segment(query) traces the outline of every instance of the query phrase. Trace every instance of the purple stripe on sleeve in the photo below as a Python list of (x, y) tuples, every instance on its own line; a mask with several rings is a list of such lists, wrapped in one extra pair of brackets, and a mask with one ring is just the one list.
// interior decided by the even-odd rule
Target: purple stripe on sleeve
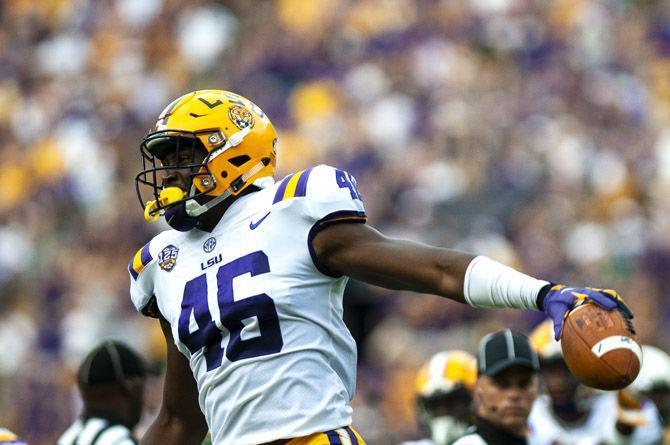
[(298, 180), (295, 193), (294, 195), (295, 197), (302, 196), (306, 196), (306, 192), (307, 182), (310, 174), (313, 168), (309, 168), (303, 172)]
[(329, 444), (332, 445), (342, 445), (340, 438), (336, 431), (330, 430), (332, 431), (327, 431), (323, 434), (326, 434), (329, 440)]
[(349, 426), (346, 426), (345, 429), (348, 434), (351, 441), (352, 445), (359, 445), (358, 439), (357, 438), (355, 434)]
[(146, 266), (153, 258), (150, 252), (150, 243), (148, 243), (142, 248), (141, 255), (141, 262), (143, 266)]
[(278, 188), (274, 198), (273, 203), (274, 204), (282, 200), (284, 196), (285, 191), (289, 181), (290, 181), (293, 176), (293, 174), (291, 174), (282, 180), (282, 182)]
[(138, 273), (134, 270), (133, 265), (133, 260), (131, 259), (128, 266), (128, 270), (133, 279), (136, 280), (138, 276)]

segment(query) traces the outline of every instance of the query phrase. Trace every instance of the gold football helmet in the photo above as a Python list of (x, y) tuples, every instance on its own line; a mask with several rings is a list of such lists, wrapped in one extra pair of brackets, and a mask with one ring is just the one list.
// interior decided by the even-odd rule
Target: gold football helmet
[(560, 341), (556, 341), (554, 338), (553, 323), (551, 319), (547, 319), (536, 326), (530, 334), (529, 337), (531, 344), (536, 351), (541, 361), (554, 360), (562, 360), (563, 358)]
[[(136, 177), (136, 189), (147, 220), (154, 221), (168, 209), (184, 203), (186, 213), (191, 217), (197, 217), (228, 197), (237, 195), (261, 177), (273, 177), (276, 163), (276, 146), (277, 136), (272, 124), (263, 111), (251, 101), (232, 92), (220, 90), (201, 90), (186, 94), (174, 100), (162, 111), (154, 128), (143, 140), (140, 147), (144, 167)], [(176, 187), (163, 187), (162, 178), (174, 170), (184, 171), (190, 169), (191, 189), (186, 191)], [(142, 194), (147, 192), (146, 185), (153, 195), (154, 200), (144, 200)], [(166, 158), (176, 160), (173, 165), (163, 164)]]
[(430, 358), (419, 371), (415, 381), (417, 396), (417, 404), (419, 411), (419, 422), (436, 445), (448, 445), (464, 434), (469, 424), (471, 397), (471, 392), (476, 382), (477, 376), (476, 359), (469, 353), (459, 350), (451, 350), (437, 353)]
[(477, 376), (476, 359), (470, 354), (464, 351), (458, 350), (452, 350), (438, 353), (432, 356), (420, 369), (415, 382), (417, 394), (422, 397), (430, 397), (440, 393), (449, 393), (459, 386), (463, 386), (471, 390), (475, 384)]

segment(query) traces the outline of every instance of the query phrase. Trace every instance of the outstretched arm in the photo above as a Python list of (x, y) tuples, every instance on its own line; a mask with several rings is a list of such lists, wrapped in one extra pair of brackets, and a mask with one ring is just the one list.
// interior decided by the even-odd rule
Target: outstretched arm
[(141, 441), (141, 445), (166, 445), (175, 444), (186, 445), (191, 444), (200, 445), (207, 432), (207, 425), (198, 404), (198, 394), (195, 380), (186, 359), (179, 351), (173, 342), (169, 323), (161, 318), (160, 322), (167, 345), (167, 363), (162, 405), (158, 415)]
[(463, 293), (465, 273), (474, 256), (470, 254), (448, 249), (434, 247), (411, 241), (394, 239), (387, 237), (368, 225), (355, 223), (341, 223), (330, 225), (318, 233), (314, 239), (313, 246), (318, 259), (331, 272), (348, 276), (374, 285), (397, 290), (409, 290), (443, 296), (462, 303), (466, 302)]
[(548, 286), (549, 282), (535, 279), (489, 259), (449, 249), (434, 247), (410, 241), (388, 238), (373, 228), (363, 224), (335, 223), (324, 228), (313, 238), (313, 248), (320, 263), (332, 272), (347, 275), (365, 282), (392, 289), (410, 290), (438, 295), (477, 307), (509, 307), (531, 309), (539, 309), (537, 300), (541, 289)]
[(439, 295), (476, 307), (500, 307), (543, 310), (553, 319), (556, 339), (560, 338), (564, 318), (568, 311), (581, 301), (587, 299), (609, 310), (617, 308), (623, 311), (625, 316), (632, 318), (631, 314), (615, 291), (589, 288), (569, 288), (531, 277), (483, 256), (475, 256), (453, 250), (429, 246), (414, 242), (389, 238), (365, 224), (341, 222), (325, 226), (312, 238), (312, 246), (318, 262), (331, 273), (347, 275), (368, 283), (392, 289), (408, 290)]

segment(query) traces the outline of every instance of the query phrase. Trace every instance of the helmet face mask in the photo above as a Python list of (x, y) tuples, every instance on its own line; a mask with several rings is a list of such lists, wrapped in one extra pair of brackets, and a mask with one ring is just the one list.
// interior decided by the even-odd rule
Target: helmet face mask
[[(144, 138), (140, 147), (144, 167), (136, 177), (137, 194), (148, 220), (154, 220), (161, 214), (173, 207), (184, 204), (189, 215), (196, 217), (231, 196), (236, 196), (260, 178), (273, 176), (276, 163), (276, 133), (270, 121), (258, 106), (239, 95), (224, 90), (202, 90), (187, 94), (175, 100), (163, 110), (153, 131)], [(179, 184), (182, 194), (163, 179), (180, 173), (188, 184)], [(144, 199), (147, 194), (153, 196), (153, 200)]]
[[(200, 199), (215, 186), (207, 164), (208, 153), (194, 133), (189, 135), (175, 132), (158, 131), (148, 134), (142, 142), (140, 148), (144, 168), (136, 175), (136, 190), (138, 198), (143, 208), (148, 200), (143, 198), (149, 193), (156, 201), (155, 211), (161, 212), (192, 199)], [(184, 197), (180, 199), (167, 201), (160, 198), (162, 191), (169, 185), (165, 185), (165, 178), (171, 175), (182, 176), (185, 183), (180, 185), (185, 193)], [(196, 181), (202, 184), (210, 184), (209, 188), (205, 188), (192, 194), (192, 186)]]
[(464, 434), (470, 423), (470, 417), (472, 397), (468, 388), (463, 383), (456, 383), (450, 391), (445, 392), (437, 391), (426, 397), (419, 396), (417, 400), (420, 426), (425, 430), (436, 445), (449, 445)]
[(429, 418), (445, 416), (448, 416), (464, 422), (468, 422), (470, 415), (470, 407), (472, 400), (470, 392), (464, 385), (459, 383), (455, 385), (451, 391), (434, 393), (427, 397), (419, 397), (417, 401), (420, 408)]

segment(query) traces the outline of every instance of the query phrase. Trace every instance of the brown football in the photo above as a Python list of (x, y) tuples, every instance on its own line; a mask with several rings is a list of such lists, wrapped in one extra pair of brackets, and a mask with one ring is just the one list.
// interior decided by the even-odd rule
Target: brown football
[(626, 319), (618, 310), (609, 311), (590, 302), (574, 308), (568, 315), (565, 321), (561, 338), (561, 346), (566, 364), (572, 373), (585, 385), (604, 390), (615, 390), (623, 388), (630, 384), (638, 375), (642, 359), (642, 352), (631, 321)]

